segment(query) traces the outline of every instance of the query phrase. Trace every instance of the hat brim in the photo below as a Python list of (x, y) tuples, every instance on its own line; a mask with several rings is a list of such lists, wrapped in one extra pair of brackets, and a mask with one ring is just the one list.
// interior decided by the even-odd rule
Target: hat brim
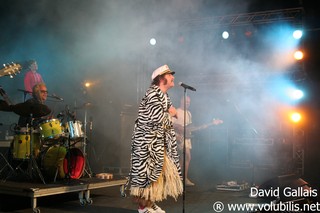
[(167, 70), (162, 73), (160, 74), (162, 75), (166, 74), (170, 74), (174, 75), (175, 73), (176, 72), (169, 70)]

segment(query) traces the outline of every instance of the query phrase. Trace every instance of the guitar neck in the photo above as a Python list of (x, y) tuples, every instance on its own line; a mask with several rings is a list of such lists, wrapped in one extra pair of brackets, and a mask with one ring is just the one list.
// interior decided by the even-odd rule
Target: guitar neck
[(206, 128), (214, 124), (209, 123), (211, 124), (205, 124), (200, 126), (194, 127), (190, 127), (189, 130), (191, 132), (201, 130)]
[[(223, 123), (223, 121), (218, 119), (219, 120), (214, 119), (213, 122), (199, 126), (195, 127), (189, 126), (187, 126), (186, 131), (186, 138), (191, 138), (192, 136), (192, 132), (200, 130), (205, 129), (213, 125), (217, 125)], [(180, 138), (183, 137), (183, 131), (182, 129), (184, 128), (177, 128), (176, 130), (177, 136), (178, 134)]]

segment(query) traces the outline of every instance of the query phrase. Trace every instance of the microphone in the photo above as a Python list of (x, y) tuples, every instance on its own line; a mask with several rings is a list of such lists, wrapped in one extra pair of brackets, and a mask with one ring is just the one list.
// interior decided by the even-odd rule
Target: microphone
[(60, 97), (53, 93), (51, 96), (52, 97), (58, 100), (63, 101), (63, 98)]
[(186, 89), (193, 90), (191, 91), (196, 91), (196, 89), (195, 88), (185, 84), (181, 82), (178, 84)]

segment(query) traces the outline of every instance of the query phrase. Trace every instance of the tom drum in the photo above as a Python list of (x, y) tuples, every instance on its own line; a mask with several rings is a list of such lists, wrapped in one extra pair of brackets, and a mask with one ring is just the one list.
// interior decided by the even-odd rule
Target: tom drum
[(70, 138), (72, 140), (82, 139), (84, 136), (84, 132), (82, 130), (82, 122), (78, 120), (74, 120), (76, 121), (70, 121), (66, 123), (65, 124), (65, 128), (64, 130), (65, 132)]
[(60, 120), (56, 119), (50, 119), (52, 120), (47, 120), (43, 122), (39, 125), (40, 133), (41, 138), (46, 141), (47, 140), (54, 140), (59, 138), (62, 134), (62, 129), (61, 125)]
[(13, 154), (13, 159), (22, 159), (20, 160), (28, 159), (30, 158), (31, 150), (31, 140), (33, 141), (32, 146), (33, 154), (35, 158), (38, 157), (38, 156), (40, 152), (40, 134), (38, 133), (32, 133), (32, 140), (29, 133), (28, 133), (21, 132), (15, 135), (14, 136), (13, 145), (12, 156)]

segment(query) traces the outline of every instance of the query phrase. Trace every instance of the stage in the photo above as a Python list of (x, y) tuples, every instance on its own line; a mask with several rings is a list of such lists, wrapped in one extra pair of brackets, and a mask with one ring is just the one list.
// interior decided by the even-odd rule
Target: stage
[[(96, 178), (85, 178), (83, 179), (73, 179), (65, 180), (54, 183), (47, 184), (39, 183), (26, 182), (8, 181), (0, 183), (0, 193), (3, 195), (11, 195), (19, 197), (29, 197), (31, 200), (31, 205), (34, 212), (40, 212), (40, 209), (37, 205), (37, 199), (41, 197), (70, 193), (78, 193), (79, 203), (82, 206), (87, 205), (92, 205), (93, 201), (90, 195), (91, 190), (98, 189), (115, 186), (119, 186), (125, 184), (126, 179), (116, 180), (104, 180)], [(17, 200), (21, 200), (18, 197)], [(16, 205), (19, 206), (19, 204)]]
[[(53, 184), (40, 184), (16, 182), (8, 182), (0, 184), (0, 197), (1, 201), (0, 208), (0, 212), (10, 212), (29, 213), (36, 209), (46, 213), (57, 212), (65, 213), (72, 212), (95, 212), (130, 213), (137, 212), (137, 207), (130, 196), (122, 196), (120, 192), (120, 186), (125, 183), (125, 179), (115, 180), (103, 180), (95, 178), (83, 179), (69, 181), (64, 181)], [(209, 177), (201, 182), (195, 179), (196, 186), (192, 187), (186, 187), (185, 196), (185, 200), (181, 195), (176, 202), (172, 197), (157, 204), (168, 213), (176, 213), (181, 212), (192, 213), (207, 213), (216, 212), (212, 207), (218, 203), (223, 204), (225, 208), (222, 212), (235, 212), (226, 209), (228, 204), (240, 204), (244, 206), (252, 206), (258, 203), (266, 203), (266, 201), (258, 198), (250, 197), (250, 187), (246, 187), (241, 190), (218, 190), (219, 183)], [(84, 200), (86, 195), (90, 195), (88, 197), (91, 202), (84, 203), (79, 200), (79, 194)], [(251, 211), (239, 210), (238, 212), (257, 212)]]
[[(120, 193), (120, 185), (124, 183), (124, 180), (117, 180), (107, 181), (94, 178), (88, 179), (74, 180), (69, 183), (45, 184), (38, 184), (14, 182), (0, 183), (0, 197), (1, 199), (0, 212), (31, 212), (34, 210), (39, 210), (46, 213), (55, 212), (110, 212), (114, 213), (137, 212), (135, 204), (130, 196), (122, 197)], [(188, 187), (186, 191), (185, 206), (185, 212), (213, 212), (212, 205), (218, 200), (222, 202), (237, 202), (242, 203), (251, 202), (255, 202), (255, 199), (249, 198), (247, 190), (235, 192), (229, 192), (216, 190), (215, 186), (211, 185), (203, 188), (205, 186)], [(169, 213), (182, 212), (183, 204), (182, 196), (176, 201), (170, 198), (160, 203), (158, 204)], [(91, 204), (82, 204), (81, 199), (79, 201), (79, 194), (90, 191)], [(31, 198), (31, 206), (27, 199)]]

